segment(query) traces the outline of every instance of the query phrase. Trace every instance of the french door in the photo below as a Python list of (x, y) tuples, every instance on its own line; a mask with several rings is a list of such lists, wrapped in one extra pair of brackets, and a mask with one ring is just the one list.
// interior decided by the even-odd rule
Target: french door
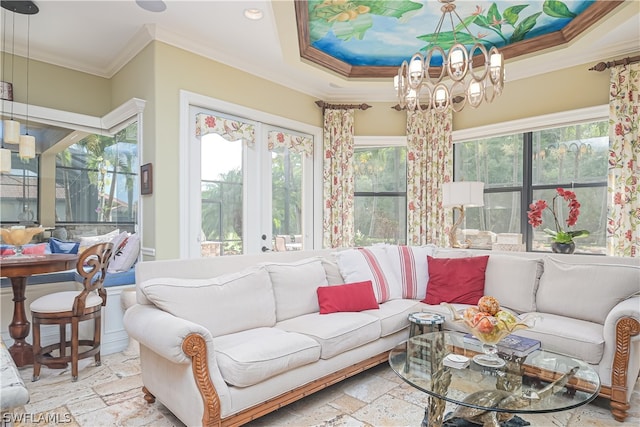
[(313, 249), (313, 163), (314, 135), (201, 107), (189, 106), (190, 133), (189, 192), (188, 257), (208, 257), (282, 250)]

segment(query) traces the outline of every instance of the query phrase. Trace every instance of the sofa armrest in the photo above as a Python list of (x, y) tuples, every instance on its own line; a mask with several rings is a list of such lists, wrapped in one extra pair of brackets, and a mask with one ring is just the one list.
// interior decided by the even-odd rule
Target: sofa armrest
[(603, 332), (605, 347), (603, 357), (600, 364), (600, 376), (603, 382), (610, 378), (612, 401), (629, 401), (637, 377), (640, 369), (640, 296), (635, 296), (619, 303), (610, 311), (605, 320)]
[(191, 358), (183, 350), (183, 343), (186, 337), (192, 334), (202, 335), (212, 356), (213, 354), (213, 342), (210, 332), (202, 326), (178, 317), (149, 305), (136, 304), (125, 312), (123, 321), (126, 330), (129, 335), (154, 352), (174, 363), (186, 364), (191, 363)]

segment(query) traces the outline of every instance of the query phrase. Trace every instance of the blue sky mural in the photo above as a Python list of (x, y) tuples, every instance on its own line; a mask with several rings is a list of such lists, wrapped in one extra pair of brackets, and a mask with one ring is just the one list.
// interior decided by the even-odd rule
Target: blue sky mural
[[(345, 0), (312, 0), (308, 2), (310, 42), (312, 46), (340, 60), (355, 66), (398, 66), (419, 50), (425, 50), (431, 40), (441, 16), (442, 3), (438, 1), (386, 0), (353, 1)], [(456, 10), (472, 34), (487, 46), (494, 45), (500, 47), (563, 29), (569, 22), (588, 8), (595, 1), (553, 1), (481, 1), (459, 0), (455, 2)], [(437, 44), (447, 49), (452, 45), (451, 22), (447, 21), (442, 24), (442, 29)], [(473, 40), (453, 14), (457, 40), (472, 46)]]

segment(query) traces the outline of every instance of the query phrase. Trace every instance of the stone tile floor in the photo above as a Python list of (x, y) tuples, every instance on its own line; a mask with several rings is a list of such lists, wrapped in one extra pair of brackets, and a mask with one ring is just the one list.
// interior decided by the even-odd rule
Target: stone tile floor
[[(159, 403), (150, 405), (145, 402), (141, 391), (142, 383), (138, 356), (127, 351), (102, 357), (102, 366), (96, 368), (90, 359), (80, 361), (79, 381), (71, 382), (69, 370), (51, 370), (43, 366), (39, 382), (31, 382), (32, 367), (20, 368), (21, 375), (31, 395), (30, 403), (14, 411), (14, 426), (52, 426), (57, 425), (89, 427), (112, 426), (183, 426), (181, 422)], [(350, 426), (419, 426), (423, 416), (424, 394), (408, 385), (398, 378), (387, 365), (383, 364), (301, 400), (246, 425), (253, 427), (272, 426), (320, 426), (325, 427)], [(550, 414), (541, 414), (522, 416), (534, 426), (614, 427), (640, 426), (640, 380), (636, 385), (629, 417), (624, 423), (616, 422), (611, 416), (606, 403), (598, 399), (590, 404), (572, 410)], [(454, 406), (447, 406), (448, 413)]]

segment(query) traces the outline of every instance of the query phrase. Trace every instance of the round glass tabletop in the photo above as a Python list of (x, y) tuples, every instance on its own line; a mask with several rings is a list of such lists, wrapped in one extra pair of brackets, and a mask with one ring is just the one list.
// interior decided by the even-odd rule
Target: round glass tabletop
[(499, 353), (500, 358), (506, 363), (498, 367), (484, 366), (475, 362), (472, 358), (477, 352), (464, 338), (464, 334), (453, 332), (432, 332), (414, 337), (390, 351), (389, 360), (390, 366), (404, 381), (433, 397), (464, 406), (469, 413), (475, 410), (515, 413), (543, 413), (567, 410), (588, 403), (596, 397), (600, 389), (599, 377), (596, 371), (583, 360), (538, 349), (525, 356), (518, 356)]

